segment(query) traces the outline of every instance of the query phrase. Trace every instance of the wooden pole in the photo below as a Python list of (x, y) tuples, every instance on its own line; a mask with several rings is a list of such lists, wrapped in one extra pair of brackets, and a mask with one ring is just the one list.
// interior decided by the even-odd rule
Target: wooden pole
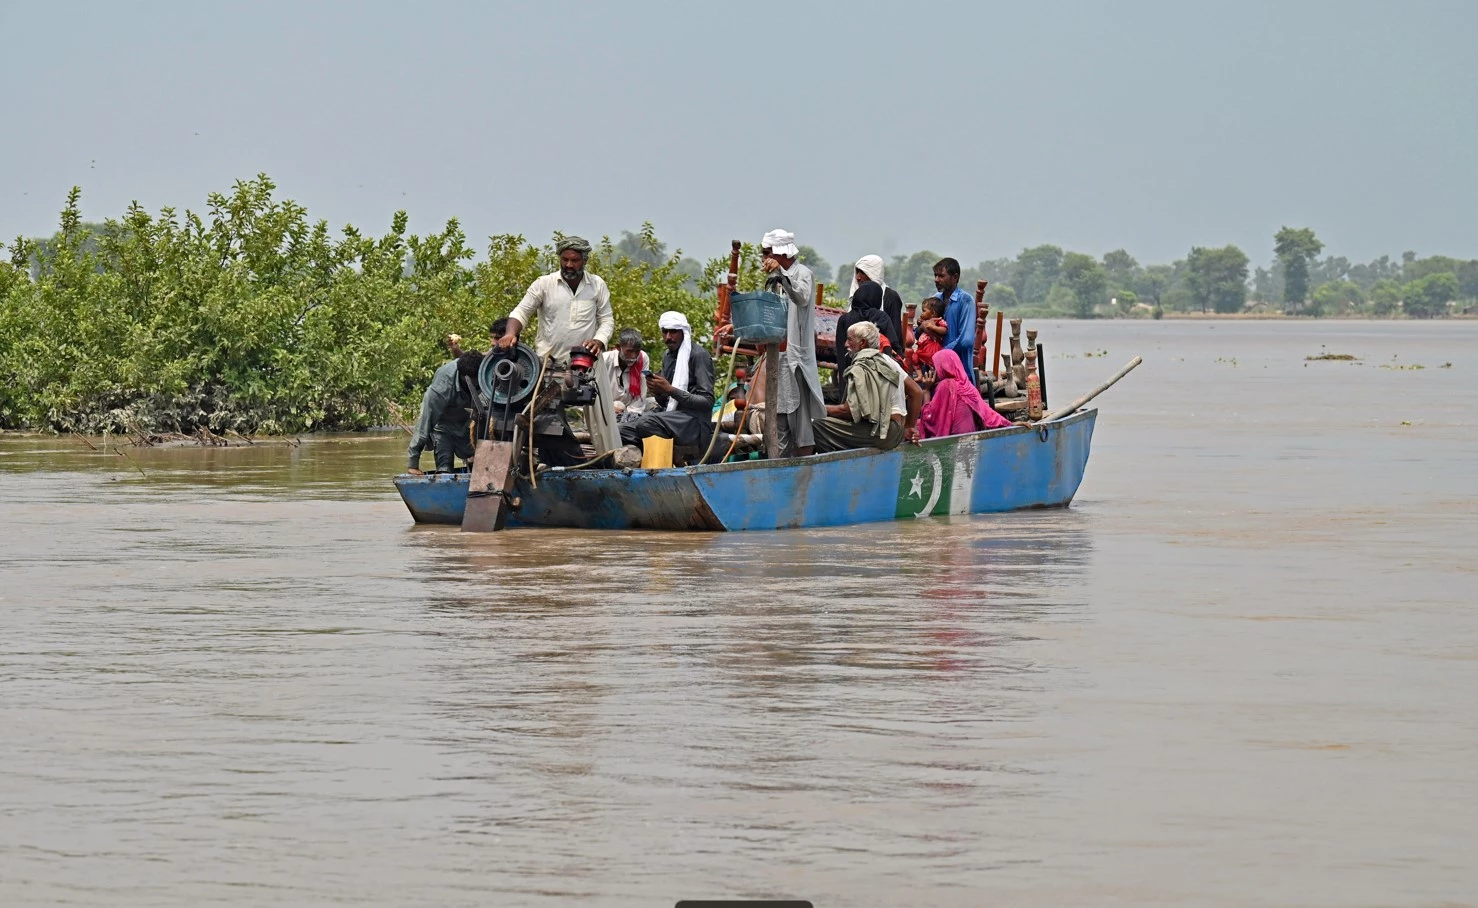
[(998, 311), (996, 315), (996, 321), (994, 343), (994, 359), (993, 374), (994, 378), (998, 380), (1001, 375), (1000, 364), (1001, 340), (1004, 328), (1004, 311)]
[[(718, 289), (718, 306), (715, 329), (731, 325), (731, 299), (737, 288), (737, 281), (741, 251), (741, 241), (734, 239), (731, 243), (731, 254), (726, 283), (722, 284)], [(734, 341), (730, 340), (725, 344), (719, 344), (721, 352), (725, 347), (733, 349)]]
[(1060, 411), (1048, 414), (1044, 421), (1049, 422), (1065, 418), (1078, 410), (1094, 398), (1117, 382), (1143, 362), (1140, 356), (1136, 356), (1124, 367), (1107, 381), (1101, 384)]
[(917, 303), (909, 303), (905, 308), (904, 324), (900, 326), (904, 347), (903, 353), (906, 365), (910, 370), (917, 368), (917, 360), (915, 349), (917, 339), (913, 327), (916, 316), (917, 308)]
[(779, 432), (778, 387), (780, 372), (779, 347), (777, 343), (764, 344), (765, 394), (765, 442), (767, 459), (776, 460), (780, 458)]
[(976, 312), (975, 325), (974, 368), (977, 372), (984, 367), (986, 354), (987, 336), (986, 328), (989, 306), (984, 301), (985, 292), (988, 282), (984, 280), (978, 280), (975, 296)]

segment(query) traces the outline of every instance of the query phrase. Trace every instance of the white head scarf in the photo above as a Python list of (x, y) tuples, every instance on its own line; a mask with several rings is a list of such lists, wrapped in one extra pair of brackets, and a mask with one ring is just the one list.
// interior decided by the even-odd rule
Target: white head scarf
[(871, 254), (861, 257), (856, 263), (848, 299), (855, 295), (860, 285), (857, 281), (855, 271), (862, 271), (871, 281), (879, 284), (886, 294), (887, 285), (884, 280), (884, 262), (880, 256)]
[[(689, 375), (689, 363), (692, 347), (691, 325), (682, 313), (674, 311), (665, 311), (659, 318), (659, 328), (663, 330), (681, 330), (684, 336), (680, 347), (677, 352), (674, 373), (671, 383), (676, 388), (684, 392), (688, 391)], [(665, 410), (672, 411), (677, 409), (677, 396), (671, 395)]]
[(762, 248), (770, 248), (774, 254), (793, 257), (798, 254), (798, 248), (795, 243), (794, 233), (778, 228), (765, 233), (761, 244)]

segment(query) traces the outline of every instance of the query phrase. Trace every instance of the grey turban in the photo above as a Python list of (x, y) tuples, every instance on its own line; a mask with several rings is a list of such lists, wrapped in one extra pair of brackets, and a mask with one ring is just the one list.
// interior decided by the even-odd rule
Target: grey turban
[(592, 250), (591, 244), (579, 236), (565, 236), (559, 240), (556, 247), (557, 253), (562, 253), (568, 250), (573, 250), (579, 252), (583, 255), (589, 255)]

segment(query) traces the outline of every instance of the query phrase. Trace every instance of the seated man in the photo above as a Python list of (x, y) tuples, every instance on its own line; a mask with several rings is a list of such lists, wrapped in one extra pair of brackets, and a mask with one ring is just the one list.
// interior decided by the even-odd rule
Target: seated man
[(598, 367), (605, 372), (613, 392), (613, 405), (618, 423), (634, 422), (646, 413), (655, 411), (657, 407), (647, 381), (647, 375), (650, 371), (650, 357), (642, 350), (643, 340), (641, 333), (633, 328), (626, 328), (619, 333), (616, 348), (602, 353)]
[(469, 350), (438, 368), (429, 387), (424, 394), (417, 423), (408, 448), (408, 474), (423, 475), (419, 467), (421, 454), (428, 445), (433, 448), (436, 470), (446, 472), (454, 469), (454, 456), (470, 463), (473, 451), (468, 429), (473, 405), (472, 389), (476, 386), (478, 370), (483, 359), (483, 353)]
[(915, 425), (923, 397), (922, 389), (902, 371), (902, 367), (879, 350), (879, 328), (870, 321), (856, 322), (848, 328), (846, 342), (850, 363), (847, 367), (846, 402), (826, 407), (826, 416), (813, 421), (817, 453), (867, 447), (890, 450), (906, 438), (910, 442), (918, 442), (918, 431)]
[(648, 375), (648, 386), (654, 391), (657, 409), (632, 422), (625, 422), (619, 427), (623, 444), (640, 446), (642, 438), (652, 436), (672, 438), (675, 446), (703, 450), (709, 445), (713, 425), (711, 417), (714, 400), (714, 364), (708, 352), (692, 341), (690, 324), (681, 313), (670, 311), (662, 313), (659, 321), (665, 346), (661, 374)]

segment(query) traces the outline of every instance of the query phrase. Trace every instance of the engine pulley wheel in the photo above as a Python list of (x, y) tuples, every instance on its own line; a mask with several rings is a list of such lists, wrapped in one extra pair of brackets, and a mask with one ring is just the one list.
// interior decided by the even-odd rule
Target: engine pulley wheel
[(538, 358), (534, 351), (526, 345), (517, 344), (506, 351), (495, 348), (485, 356), (479, 368), (478, 375), (479, 386), (495, 408), (523, 405), (535, 392), (539, 369)]

